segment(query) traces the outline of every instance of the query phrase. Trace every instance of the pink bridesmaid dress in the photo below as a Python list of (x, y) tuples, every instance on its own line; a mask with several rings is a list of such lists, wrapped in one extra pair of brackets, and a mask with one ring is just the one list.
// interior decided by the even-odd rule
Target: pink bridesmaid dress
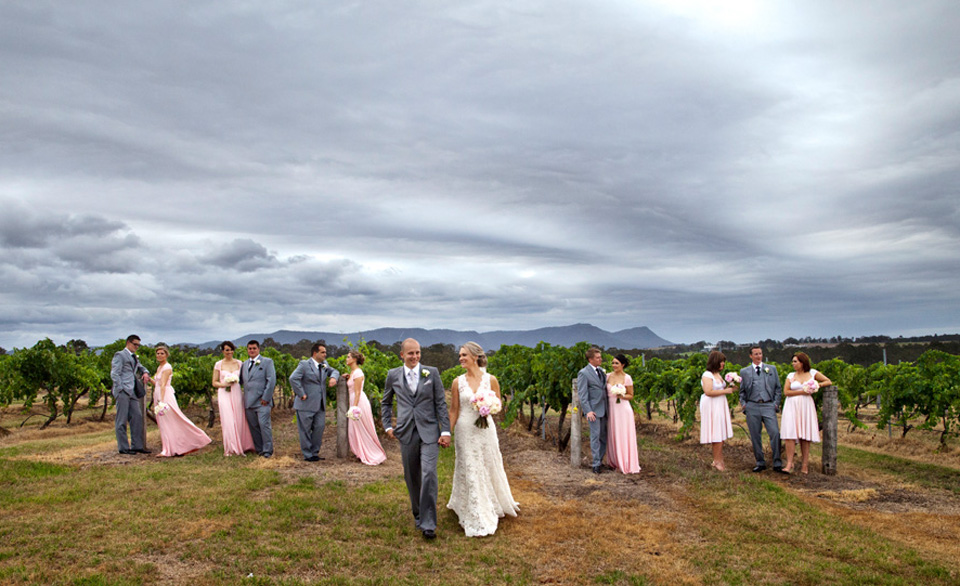
[[(624, 474), (639, 473), (641, 469), (639, 463), (634, 413), (630, 401), (623, 399), (617, 404), (617, 396), (612, 391), (613, 386), (607, 383), (608, 398), (607, 417), (608, 422), (606, 458), (609, 463)], [(624, 386), (633, 386), (631, 376), (625, 373)]]
[[(805, 440), (817, 443), (821, 441), (815, 403), (811, 395), (805, 394), (786, 397), (782, 411), (780, 430), (782, 439)], [(787, 376), (787, 382), (792, 390), (802, 390), (802, 384), (793, 380), (795, 373), (791, 372)], [(811, 368), (810, 373), (811, 377), (815, 377), (817, 371)]]
[[(255, 449), (252, 437), (245, 416), (245, 410), (242, 393), (239, 382), (235, 382), (228, 388), (218, 388), (218, 404), (222, 430), (225, 455), (243, 455), (247, 452)], [(219, 374), (218, 378), (221, 383), (231, 375), (237, 376), (239, 371), (222, 370), (222, 360), (216, 363), (214, 369)]]
[(365, 465), (378, 465), (386, 460), (386, 456), (377, 436), (370, 402), (362, 389), (363, 372), (358, 369), (347, 379), (348, 395), (351, 405), (355, 390), (355, 379), (361, 379), (360, 396), (358, 406), (361, 412), (360, 420), (348, 420), (348, 433), (350, 449)]
[[(699, 411), (701, 416), (700, 439), (700, 444), (719, 443), (733, 437), (733, 432), (729, 406), (726, 395), (710, 396), (703, 394), (700, 399)], [(710, 371), (703, 372), (702, 378), (711, 378), (713, 391), (723, 390), (726, 386), (722, 379), (718, 379)]]
[[(172, 378), (172, 365), (166, 364), (157, 371), (154, 377), (156, 384), (153, 397), (155, 406), (162, 402), (168, 405), (163, 414), (156, 417), (161, 436), (162, 450), (159, 456), (168, 457), (183, 455), (197, 450), (211, 443), (211, 439), (191, 421), (184, 415), (178, 405), (173, 386), (169, 383)], [(169, 371), (171, 377), (165, 387), (161, 388), (160, 383), (162, 376)]]

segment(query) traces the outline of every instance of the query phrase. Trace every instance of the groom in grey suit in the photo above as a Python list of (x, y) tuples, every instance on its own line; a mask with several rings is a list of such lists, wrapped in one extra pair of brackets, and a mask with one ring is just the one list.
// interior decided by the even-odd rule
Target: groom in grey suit
[[(140, 402), (145, 395), (145, 384), (149, 378), (148, 370), (139, 362), (136, 352), (142, 342), (137, 335), (131, 335), (126, 338), (125, 348), (115, 353), (111, 364), (112, 392), (116, 408), (115, 429), (119, 453), (127, 455), (138, 453), (150, 453), (143, 444), (144, 425)], [(127, 434), (128, 423), (130, 430), (130, 439), (128, 443)]]
[(295, 396), (294, 407), (296, 411), (301, 451), (306, 461), (315, 462), (323, 459), (319, 455), (325, 423), (326, 387), (336, 386), (340, 373), (326, 363), (326, 347), (316, 342), (311, 348), (312, 358), (301, 361), (289, 378)]
[[(437, 466), (439, 447), (448, 447), (450, 443), (450, 427), (444, 387), (438, 368), (420, 365), (421, 350), (418, 342), (410, 337), (401, 344), (401, 355), (404, 365), (388, 371), (381, 403), (381, 418), (387, 435), (400, 441), (404, 474), (416, 527), (427, 540), (436, 538), (437, 516), (436, 508), (438, 489)], [(395, 400), (397, 404), (396, 426), (394, 428), (392, 408)]]
[(593, 472), (599, 475), (602, 471), (602, 461), (606, 452), (607, 436), (607, 403), (606, 374), (600, 366), (602, 362), (602, 354), (600, 349), (594, 346), (588, 349), (586, 355), (589, 364), (579, 371), (577, 378), (577, 391), (582, 413), (585, 412), (589, 425)]
[(247, 345), (248, 360), (242, 365), (239, 378), (243, 391), (246, 418), (257, 454), (270, 459), (274, 450), (273, 445), (271, 416), (276, 379), (275, 366), (270, 358), (260, 355), (260, 348), (258, 340), (250, 340)]
[(744, 410), (750, 435), (756, 463), (753, 472), (762, 472), (766, 467), (761, 435), (765, 425), (771, 444), (774, 471), (782, 473), (782, 465), (780, 453), (780, 436), (777, 416), (782, 396), (782, 388), (777, 370), (773, 365), (763, 363), (763, 352), (761, 347), (753, 346), (750, 351), (752, 364), (740, 370), (741, 381), (739, 395), (740, 403)]

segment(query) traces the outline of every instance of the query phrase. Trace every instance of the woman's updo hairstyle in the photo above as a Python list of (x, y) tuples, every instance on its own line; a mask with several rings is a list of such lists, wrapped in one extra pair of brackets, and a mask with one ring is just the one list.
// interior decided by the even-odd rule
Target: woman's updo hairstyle
[(464, 344), (462, 348), (475, 358), (479, 367), (485, 367), (487, 364), (487, 357), (484, 351), (480, 345), (472, 341)]
[(365, 358), (363, 354), (356, 350), (349, 350), (348, 355), (352, 357), (355, 361), (358, 366), (363, 365)]

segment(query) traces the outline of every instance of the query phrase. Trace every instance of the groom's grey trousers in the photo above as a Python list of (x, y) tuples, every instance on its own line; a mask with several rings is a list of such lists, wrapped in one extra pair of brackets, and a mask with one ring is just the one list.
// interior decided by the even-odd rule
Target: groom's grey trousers
[(596, 467), (600, 466), (606, 453), (607, 439), (607, 419), (608, 414), (604, 417), (596, 417), (594, 422), (589, 422), (591, 451), (592, 457), (592, 466)]
[(416, 521), (417, 530), (436, 530), (437, 525), (436, 510), (436, 496), (438, 492), (437, 464), (439, 453), (439, 446), (438, 442), (428, 443), (422, 441), (418, 432), (414, 426), (410, 433), (409, 443), (401, 443), (401, 452), (404, 471), (404, 477), (410, 497), (412, 510)]
[[(143, 444), (143, 419), (140, 400), (120, 391), (115, 398), (116, 413), (115, 420), (115, 430), (119, 450), (124, 451), (131, 449), (130, 442), (134, 450), (141, 450), (145, 448)], [(127, 432), (128, 422), (129, 424), (131, 439), (128, 443)]]
[(764, 403), (748, 401), (744, 408), (755, 459), (757, 465), (764, 466), (765, 462), (761, 435), (762, 427), (766, 427), (771, 444), (774, 469), (782, 466), (780, 451), (780, 435), (775, 405), (771, 402)]

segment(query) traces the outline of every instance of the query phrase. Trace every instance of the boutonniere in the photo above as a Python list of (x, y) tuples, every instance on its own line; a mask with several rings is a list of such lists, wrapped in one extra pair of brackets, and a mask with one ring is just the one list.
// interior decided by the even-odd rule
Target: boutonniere
[(763, 369), (765, 373), (769, 374), (770, 370), (769, 371), (769, 367), (764, 367), (764, 369)]
[(422, 369), (421, 374), (424, 378), (428, 378), (430, 374), (430, 373), (426, 368)]
[(260, 366), (261, 362), (259, 357), (254, 360), (254, 365), (256, 366)]

